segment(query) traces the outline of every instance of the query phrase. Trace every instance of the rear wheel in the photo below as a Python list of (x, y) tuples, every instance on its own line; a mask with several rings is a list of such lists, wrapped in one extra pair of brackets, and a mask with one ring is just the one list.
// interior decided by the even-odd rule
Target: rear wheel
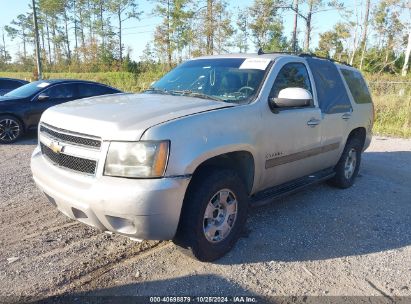
[(4, 115), (0, 117), (0, 144), (7, 144), (12, 143), (19, 139), (23, 133), (23, 128), (21, 122), (16, 118), (12, 116)]
[(185, 249), (184, 252), (194, 256), (201, 261), (213, 261), (225, 255), (232, 247), (239, 237), (246, 221), (248, 204), (248, 198), (241, 180), (236, 173), (230, 170), (211, 169), (205, 171), (194, 177), (185, 199), (178, 231), (173, 242)]
[(340, 159), (335, 168), (336, 175), (333, 178), (329, 180), (329, 184), (336, 187), (344, 189), (352, 186), (358, 174), (359, 169), (361, 160), (361, 155), (363, 143), (359, 138), (353, 137), (354, 138), (349, 138)]

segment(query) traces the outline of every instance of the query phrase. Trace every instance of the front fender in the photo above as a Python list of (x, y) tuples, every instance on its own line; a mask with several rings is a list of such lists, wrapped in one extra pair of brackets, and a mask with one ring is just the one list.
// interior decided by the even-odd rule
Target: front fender
[(254, 160), (256, 159), (256, 152), (252, 146), (246, 144), (236, 143), (238, 144), (223, 145), (219, 146), (215, 146), (210, 150), (203, 151), (199, 151), (199, 154), (195, 155), (195, 158), (187, 165), (186, 170), (186, 174), (191, 174), (195, 172), (195, 171), (201, 164), (210, 159), (217, 156), (233, 152), (248, 152), (252, 155)]
[(201, 113), (160, 124), (149, 129), (142, 136), (141, 140), (170, 140), (171, 142), (169, 161), (166, 172), (167, 176), (189, 175), (193, 173), (200, 164), (211, 158), (222, 154), (239, 151), (243, 151), (251, 153), (255, 161), (254, 184), (258, 181), (261, 174), (259, 169), (264, 167), (260, 164), (261, 156), (258, 152), (258, 148), (262, 140), (259, 135), (262, 127), (260, 113), (258, 109), (255, 105), (251, 104), (222, 109)]

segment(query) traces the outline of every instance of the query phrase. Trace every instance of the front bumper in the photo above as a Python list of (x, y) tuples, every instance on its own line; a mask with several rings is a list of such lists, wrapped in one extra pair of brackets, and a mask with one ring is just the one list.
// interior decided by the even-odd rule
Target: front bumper
[(105, 231), (110, 231), (138, 239), (165, 240), (172, 239), (177, 229), (184, 196), (190, 180), (189, 176), (185, 177), (153, 179), (132, 179), (103, 176), (91, 177), (80, 174), (56, 167), (44, 159), (38, 147), (32, 154), (31, 165), (34, 180), (39, 188), (44, 192), (49, 199), (62, 213), (71, 218)]

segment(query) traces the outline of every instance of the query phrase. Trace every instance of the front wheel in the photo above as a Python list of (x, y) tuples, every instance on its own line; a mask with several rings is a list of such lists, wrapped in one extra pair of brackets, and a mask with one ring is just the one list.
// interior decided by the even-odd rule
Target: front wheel
[(19, 120), (12, 116), (4, 115), (5, 116), (0, 116), (0, 144), (7, 144), (12, 143), (19, 139), (23, 133), (23, 129), (22, 125)]
[(333, 186), (344, 189), (352, 186), (358, 174), (359, 169), (361, 160), (361, 155), (363, 144), (361, 140), (355, 137), (348, 139), (345, 147), (343, 152), (339, 161), (335, 167), (335, 176), (328, 182)]
[(194, 178), (189, 188), (184, 202), (181, 219), (174, 243), (186, 249), (185, 251), (194, 256), (201, 261), (213, 261), (225, 255), (232, 247), (239, 237), (246, 221), (248, 205), (248, 197), (242, 182), (236, 173), (230, 170), (222, 169), (213, 169), (204, 171)]

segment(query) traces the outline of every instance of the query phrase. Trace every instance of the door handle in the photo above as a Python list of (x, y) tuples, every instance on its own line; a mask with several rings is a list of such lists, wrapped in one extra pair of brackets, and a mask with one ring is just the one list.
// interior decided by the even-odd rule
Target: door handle
[(342, 119), (345, 120), (347, 120), (351, 118), (351, 113), (346, 113), (342, 115)]
[(307, 123), (308, 126), (314, 127), (320, 123), (320, 120), (312, 118), (313, 119), (310, 119)]

